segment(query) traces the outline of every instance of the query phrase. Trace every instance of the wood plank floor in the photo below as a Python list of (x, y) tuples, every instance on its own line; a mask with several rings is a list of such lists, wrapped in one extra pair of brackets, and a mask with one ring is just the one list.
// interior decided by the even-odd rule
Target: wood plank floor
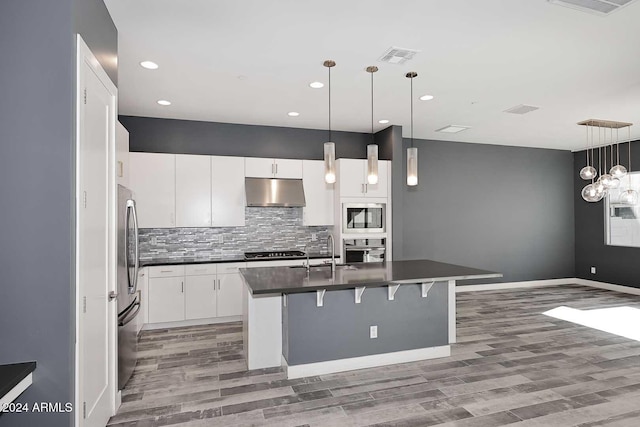
[(640, 297), (579, 286), (559, 286), (519, 290), (458, 293), (458, 344), (452, 347), (452, 357), (287, 381), (279, 368), (247, 372), (242, 355), (241, 325), (237, 323), (142, 332), (140, 340), (140, 359), (132, 378), (123, 393), (123, 403), (117, 415), (110, 420), (111, 426), (369, 426), (498, 426), (512, 424), (519, 426), (640, 426), (640, 342), (542, 315), (544, 311), (563, 305), (580, 309), (626, 306), (640, 308)]

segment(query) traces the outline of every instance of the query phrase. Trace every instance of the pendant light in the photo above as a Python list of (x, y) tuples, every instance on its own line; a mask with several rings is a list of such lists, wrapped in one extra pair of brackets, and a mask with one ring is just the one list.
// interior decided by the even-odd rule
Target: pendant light
[[(608, 174), (612, 177), (611, 178), (609, 186), (610, 189), (615, 189), (619, 188), (621, 182), (620, 181), (617, 177), (611, 174)], [(612, 131), (612, 143), (610, 146), (610, 165), (613, 167), (610, 169), (613, 169), (614, 146), (613, 139), (613, 129)]]
[[(600, 175), (600, 181), (604, 187), (607, 191), (608, 189), (613, 188), (613, 177), (607, 171), (607, 151), (608, 147), (605, 146), (603, 150), (604, 152), (604, 172), (606, 173)], [(606, 127), (604, 131), (605, 137), (605, 143), (606, 141)], [(612, 128), (610, 128), (611, 132), (611, 138), (613, 134)], [(601, 149), (599, 147), (599, 154)]]
[(413, 136), (413, 79), (418, 76), (416, 72), (409, 72), (404, 76), (410, 79), (411, 85), (411, 146), (407, 150), (407, 186), (416, 186), (418, 183), (418, 155), (417, 148), (412, 145), (414, 145)]
[(596, 202), (602, 200), (608, 191), (604, 185), (603, 186), (601, 173), (602, 169), (602, 150), (600, 146), (598, 149), (598, 156), (599, 166), (598, 171), (601, 176), (593, 185), (596, 193)]
[(610, 174), (619, 180), (623, 179), (627, 173), (627, 169), (623, 166), (620, 163), (619, 130), (618, 128), (616, 131), (616, 155), (617, 153), (616, 165), (611, 168)]
[(324, 143), (324, 156), (325, 178), (325, 182), (331, 184), (336, 182), (335, 150), (335, 144), (332, 140), (331, 125), (331, 68), (337, 64), (332, 60), (327, 60), (322, 64), (328, 68), (328, 107), (329, 141)]
[(374, 85), (373, 79), (374, 73), (378, 71), (378, 67), (374, 66), (370, 66), (365, 69), (371, 76), (371, 133), (372, 143), (367, 146), (367, 180), (368, 184), (374, 185), (378, 183), (378, 147), (375, 143), (374, 132)]
[[(593, 127), (586, 125), (587, 135), (587, 139), (586, 162), (586, 166), (580, 170), (580, 177), (585, 180), (593, 180), (597, 173), (595, 168), (590, 164), (589, 160), (589, 152), (590, 148), (589, 143), (589, 130), (591, 130), (591, 141), (593, 144)], [(593, 161), (593, 159), (590, 160)]]
[(629, 153), (629, 157), (627, 174), (628, 178), (628, 189), (621, 193), (619, 200), (620, 204), (632, 205), (636, 205), (638, 202), (638, 192), (632, 189), (631, 174), (631, 147), (630, 124), (628, 127), (629, 136), (628, 139), (629, 148), (628, 146)]

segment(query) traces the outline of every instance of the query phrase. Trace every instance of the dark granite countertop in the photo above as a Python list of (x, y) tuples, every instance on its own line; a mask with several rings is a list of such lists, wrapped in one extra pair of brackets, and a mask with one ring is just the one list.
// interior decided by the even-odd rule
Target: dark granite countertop
[(464, 280), (502, 277), (501, 273), (427, 260), (410, 260), (408, 261), (392, 261), (380, 263), (353, 263), (346, 266), (338, 266), (333, 276), (329, 267), (312, 267), (308, 274), (305, 268), (277, 267), (261, 267), (240, 269), (246, 283), (252, 294), (297, 293), (324, 289), (329, 290), (350, 289), (362, 286), (372, 287), (379, 286), (385, 286), (389, 284), (416, 283), (455, 280)]
[(30, 374), (36, 369), (36, 361), (31, 362), (19, 363), (16, 364), (0, 365), (0, 397), (4, 396)]
[[(156, 257), (148, 259), (140, 259), (139, 263), (141, 267), (168, 265), (195, 264), (220, 263), (249, 262), (277, 261), (290, 260), (302, 260), (306, 259), (305, 257), (273, 258), (265, 258), (246, 260), (242, 254), (237, 255), (226, 255), (207, 257)], [(330, 258), (328, 253), (309, 253), (309, 259)], [(337, 260), (340, 257), (336, 256)]]

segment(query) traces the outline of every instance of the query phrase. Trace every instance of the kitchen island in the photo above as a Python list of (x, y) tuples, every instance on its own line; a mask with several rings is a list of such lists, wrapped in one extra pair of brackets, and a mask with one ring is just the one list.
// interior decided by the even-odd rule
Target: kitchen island
[(500, 273), (428, 260), (411, 260), (379, 263), (358, 263), (337, 266), (333, 272), (329, 266), (305, 268), (297, 267), (272, 267), (240, 269), (245, 285), (243, 292), (243, 333), (244, 349), (249, 370), (285, 365), (288, 379), (449, 356), (451, 344), (456, 342), (455, 286), (457, 280), (483, 279), (501, 277)]

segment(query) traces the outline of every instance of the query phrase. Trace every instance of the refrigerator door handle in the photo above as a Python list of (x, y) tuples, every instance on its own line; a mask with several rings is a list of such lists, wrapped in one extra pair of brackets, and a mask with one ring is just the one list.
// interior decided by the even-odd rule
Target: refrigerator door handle
[(119, 322), (118, 326), (122, 327), (123, 326), (127, 325), (129, 323), (136, 317), (139, 312), (141, 308), (141, 306), (140, 302), (138, 302), (134, 305), (136, 308), (130, 316), (126, 318)]
[[(136, 204), (134, 200), (127, 200), (127, 208), (130, 208), (133, 219), (134, 231), (134, 249), (135, 247), (134, 256), (134, 264), (133, 285), (130, 289), (130, 293), (133, 294), (137, 292), (138, 279), (139, 267), (139, 233)], [(131, 280), (130, 283), (131, 286)]]

